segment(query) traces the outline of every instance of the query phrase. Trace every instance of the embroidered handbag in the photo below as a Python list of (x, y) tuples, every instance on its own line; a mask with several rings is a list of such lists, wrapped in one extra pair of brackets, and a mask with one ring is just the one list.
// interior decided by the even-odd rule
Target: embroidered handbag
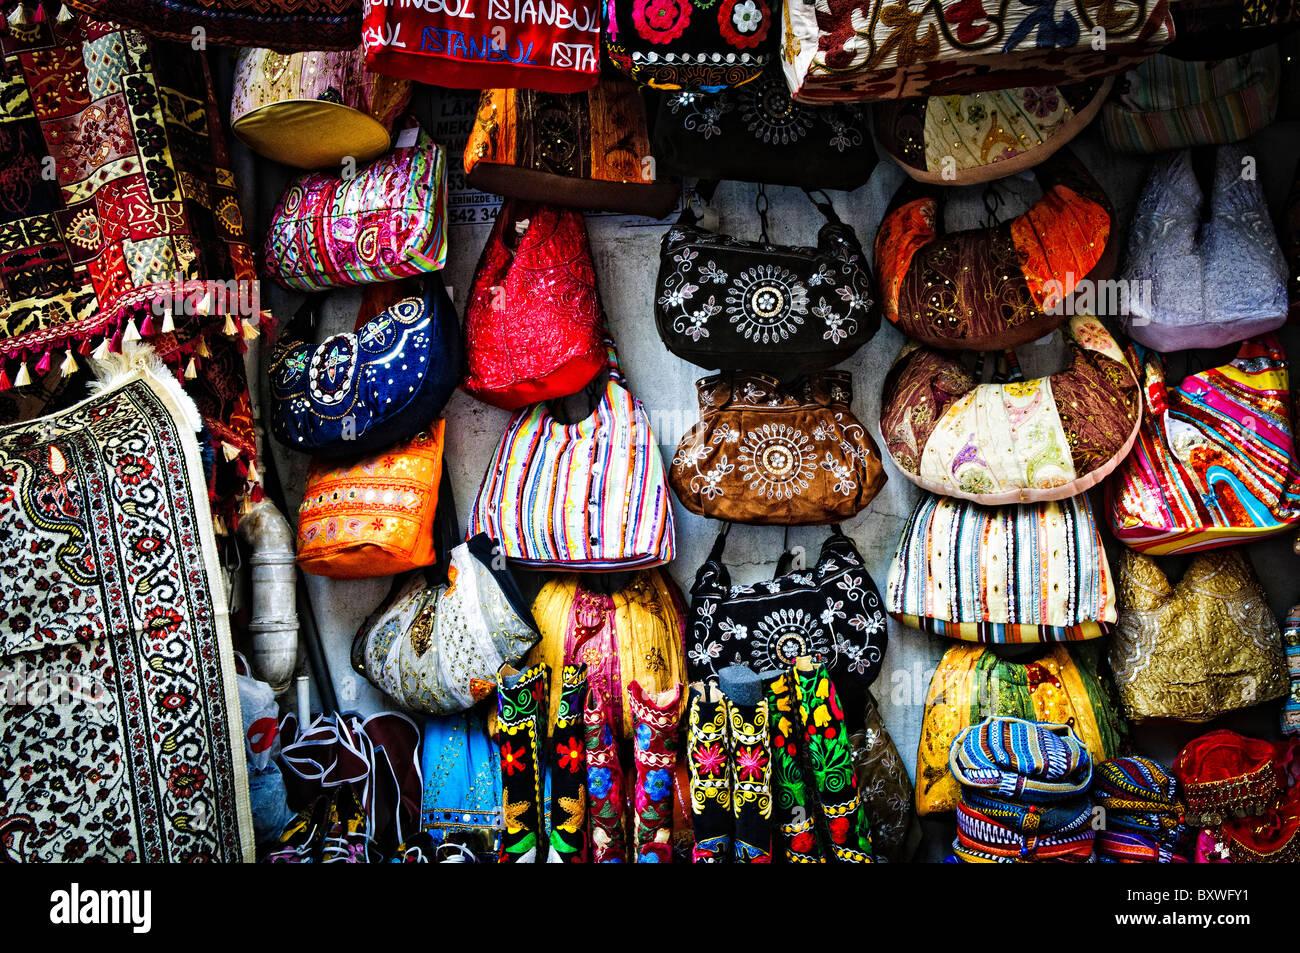
[(503, 794), (498, 748), (491, 738), (481, 709), (472, 708), (460, 714), (425, 719), (422, 749), (423, 796), (421, 810), (421, 826), (438, 844), (458, 844), (456, 860), (465, 860), (464, 849), (474, 856), (495, 855), (502, 827)]
[(951, 745), (961, 732), (991, 716), (1005, 716), (1070, 726), (1096, 762), (1117, 756), (1125, 728), (1111, 695), (1111, 689), (1098, 672), (1099, 642), (1090, 642), (1070, 649), (1060, 643), (1042, 648), (1042, 654), (1032, 661), (1002, 660), (985, 646), (957, 644), (946, 651), (929, 685), (917, 756), (916, 796), (918, 813), (923, 816), (955, 810), (960, 796), (959, 785), (948, 768)]
[(468, 369), (462, 387), (476, 398), (507, 410), (579, 392), (607, 362), (604, 341), (605, 316), (600, 301), (585, 223), (580, 213), (551, 206), (507, 200), (499, 210), (476, 270), (464, 321)]
[(1081, 285), (1086, 288), (1111, 275), (1117, 251), (1112, 232), (1112, 210), (1104, 191), (1072, 154), (1065, 150), (1054, 155), (1033, 169), (1044, 195), (1023, 214), (989, 228), (947, 233), (943, 232), (944, 189), (908, 180), (896, 194), (876, 235), (875, 256), (885, 316), (910, 338), (934, 347), (988, 351), (1016, 347), (1045, 335), (1061, 325), (1070, 314), (1091, 311), (1069, 299)]
[[(541, 637), (526, 659), (527, 666), (545, 662), (552, 674), (548, 723), (552, 725), (558, 712), (563, 666), (585, 664), (592, 707), (598, 697), (614, 731), (624, 738), (632, 738), (635, 724), (626, 689), (635, 682), (652, 694), (686, 681), (686, 664), (684, 658), (685, 604), (677, 585), (664, 570), (650, 569), (625, 575), (597, 576), (570, 574), (552, 578), (542, 588), (531, 606)], [(686, 692), (681, 693), (681, 709), (685, 708)]]
[(1007, 383), (979, 383), (960, 360), (944, 352), (907, 344), (886, 377), (882, 397), (881, 431), (894, 462), (908, 479), (929, 491), (991, 505), (1061, 500), (1086, 491), (1118, 466), (1136, 440), (1141, 418), (1139, 385), (1124, 355), (1098, 318), (1075, 316), (1065, 330), (1072, 360), (1066, 368), (1047, 377)]
[(367, 163), (390, 150), (392, 125), (410, 103), (412, 83), (367, 72), (361, 47), (343, 52), (313, 51), (286, 55), (263, 47), (241, 49), (236, 60), (231, 108), (231, 132), (260, 155), (302, 169), (315, 169), (341, 165), (349, 156), (357, 164)]
[[(1142, 60), (1170, 42), (1175, 33), (1165, 0), (1123, 0), (1118, 5), (1096, 8), (1084, 0), (1066, 0), (1046, 6), (1033, 0), (1012, 0), (990, 8), (969, 0), (940, 0), (915, 10), (884, 0), (840, 4), (816, 3), (811, 0), (786, 0), (782, 52), (787, 81), (796, 98), (806, 101), (905, 99), (920, 96), (962, 94), (1014, 87), (1070, 83), (1118, 72)], [(1097, 30), (1104, 30), (1105, 50), (1096, 49)]]
[(775, 246), (768, 239), (764, 211), (762, 237), (755, 243), (699, 228), (695, 211), (688, 206), (662, 240), (656, 289), (655, 318), (661, 339), (672, 353), (702, 368), (764, 371), (788, 378), (827, 367), (847, 359), (875, 334), (880, 323), (871, 272), (852, 228), (839, 221), (829, 201), (808, 197), (828, 221), (819, 230), (817, 247)]
[(297, 2), (286, 0), (69, 0), (68, 6), (97, 20), (120, 23), (156, 36), (190, 45), (199, 37), (215, 46), (266, 47), (289, 53), (306, 50), (346, 50), (357, 46), (362, 17), (362, 3), (357, 0), (308, 0)]
[(1231, 363), (1188, 376), (1177, 388), (1166, 388), (1161, 356), (1141, 348), (1133, 349), (1132, 364), (1143, 368), (1146, 412), (1133, 451), (1107, 486), (1108, 520), (1117, 538), (1130, 548), (1156, 556), (1230, 545), (1282, 532), (1300, 518), (1297, 466), (1291, 426), (1291, 405), (1286, 358), (1275, 335), (1245, 341)]
[(470, 185), (479, 190), (518, 199), (583, 209), (642, 214), (657, 218), (667, 215), (676, 203), (681, 189), (675, 181), (657, 179), (649, 142), (645, 105), (634, 84), (619, 77), (606, 77), (588, 92), (569, 95), (500, 88), (483, 90), (464, 153), (464, 166)]
[(1057, 502), (987, 507), (929, 493), (919, 501), (908, 520), (890, 568), (885, 597), (886, 610), (905, 625), (935, 634), (970, 642), (997, 643), (1053, 642), (1092, 639), (1108, 634), (1116, 620), (1116, 589), (1088, 496), (1082, 494)]
[(682, 91), (661, 94), (652, 129), (652, 150), (659, 172), (679, 176), (747, 181), (804, 188), (854, 190), (867, 182), (877, 162), (864, 110), (849, 103), (814, 108), (793, 101), (779, 68), (773, 63), (757, 80), (717, 93)]
[(761, 676), (789, 668), (800, 656), (811, 656), (827, 665), (838, 691), (855, 710), (863, 703), (862, 694), (880, 672), (888, 638), (881, 598), (853, 541), (836, 526), (823, 546), (814, 566), (787, 572), (784, 558), (772, 580), (745, 586), (732, 586), (730, 573), (722, 561), (729, 525), (720, 533), (705, 563), (697, 572), (691, 595), (686, 665), (689, 681), (707, 680), (727, 665), (743, 664)]
[(1128, 260), (1118, 279), (1131, 288), (1147, 288), (1149, 293), (1136, 295), (1120, 317), (1125, 330), (1136, 341), (1161, 352), (1217, 347), (1275, 330), (1285, 323), (1288, 311), (1285, 260), (1273, 229), (1264, 192), (1258, 180), (1243, 176), (1244, 150), (1239, 146), (1219, 148), (1214, 160), (1209, 222), (1202, 223), (1203, 194), (1191, 153), (1184, 151), (1157, 159), (1134, 214), (1127, 253)]
[(291, 182), (273, 212), (264, 250), (265, 272), (287, 289), (302, 291), (318, 291), (344, 286), (387, 281), (442, 269), (447, 254), (445, 153), (412, 118), (399, 133), (394, 150), (347, 178), (331, 172), (308, 173)]
[(852, 378), (847, 371), (828, 371), (802, 378), (793, 385), (782, 386), (774, 377), (739, 372), (703, 378), (697, 382), (701, 420), (681, 438), (668, 476), (678, 499), (691, 511), (707, 517), (734, 522), (791, 526), (844, 522), (865, 508), (883, 487), (886, 477), (874, 439), (851, 412)]
[(425, 276), (421, 296), (401, 299), (353, 331), (332, 336), (317, 345), (308, 342), (306, 332), (317, 302), (309, 298), (277, 344), (270, 365), (271, 430), (279, 441), (290, 448), (322, 457), (368, 454), (410, 438), (438, 418), (457, 385), (461, 366), (460, 331), (456, 313), (439, 276)]
[(494, 87), (542, 90), (561, 93), (587, 90), (596, 83), (600, 70), (599, 41), (602, 6), (595, 0), (575, 0), (543, 6), (517, 5), (491, 0), (457, 0), (447, 3), (371, 3), (365, 7), (363, 34), (367, 67), (374, 72), (447, 88), (478, 89)]
[(1197, 555), (1177, 584), (1172, 585), (1153, 559), (1125, 550), (1120, 567), (1120, 616), (1110, 648), (1110, 662), (1126, 717), (1132, 722), (1162, 717), (1201, 723), (1231, 711), (1277, 699), (1287, 692), (1287, 670), (1280, 629), (1255, 574), (1239, 549)]
[(513, 416), (486, 473), (469, 517), (470, 534), (485, 532), (500, 543), (505, 556), (538, 568), (597, 569), (627, 569), (669, 563), (675, 554), (674, 519), (663, 464), (644, 406), (626, 389), (612, 348), (608, 380), (599, 375), (588, 388), (604, 388), (593, 412), (576, 423), (560, 423), (545, 403), (522, 409)]
[(432, 531), (442, 477), (445, 421), (440, 419), (405, 443), (352, 461), (333, 463), (314, 460), (309, 467), (298, 517), (297, 564), (306, 572), (338, 579), (373, 578), (433, 564), (437, 556)]
[(778, 33), (774, 4), (767, 0), (721, 0), (715, 6), (684, 0), (609, 0), (603, 36), (606, 53), (613, 65), (641, 85), (658, 89), (716, 91), (755, 80), (775, 57)]
[(936, 184), (967, 185), (1013, 175), (1044, 161), (1086, 128), (1096, 116), (1114, 85), (1111, 77), (1058, 86), (1030, 86), (960, 95), (939, 95), (879, 104), (873, 111), (875, 128), (882, 147), (914, 180)]
[(864, 727), (851, 735), (855, 778), (860, 799), (866, 807), (866, 813), (871, 822), (871, 836), (873, 852), (878, 858), (897, 863), (910, 861), (921, 841), (922, 831), (914, 810), (914, 788), (905, 764), (885, 724), (874, 695), (868, 690), (865, 694), (865, 708)]
[[(1232, 57), (1213, 56), (1208, 62), (1190, 62), (1163, 55), (1154, 56), (1118, 79), (1115, 95), (1103, 107), (1099, 125), (1111, 152), (1148, 153), (1212, 144), (1232, 143), (1247, 138), (1273, 121), (1278, 105), (1281, 61), (1276, 47)], [(1187, 1), (1179, 0), (1175, 9)]]

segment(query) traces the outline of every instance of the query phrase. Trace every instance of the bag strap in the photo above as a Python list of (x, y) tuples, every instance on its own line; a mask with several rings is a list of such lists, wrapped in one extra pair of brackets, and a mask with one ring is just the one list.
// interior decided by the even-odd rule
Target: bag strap
[(430, 580), (434, 585), (445, 584), (449, 581), (447, 576), (451, 551), (461, 542), (457, 512), (447, 462), (444, 455), (433, 529), (437, 545), (434, 578)]
[(682, 210), (677, 221), (678, 225), (692, 226), (698, 224), (700, 217), (695, 211), (693, 200), (698, 198), (701, 204), (706, 205), (712, 200), (720, 180), (715, 179), (703, 179), (698, 181), (692, 192), (688, 194)]
[(714, 562), (721, 562), (725, 547), (728, 535), (732, 525), (730, 522), (724, 522), (721, 529), (709, 554), (708, 560)]
[[(835, 211), (830, 198), (823, 189), (809, 189), (805, 188), (803, 191), (810, 201), (821, 213), (827, 219), (828, 223), (838, 225), (843, 224)], [(816, 198), (815, 195), (820, 195), (821, 199)]]

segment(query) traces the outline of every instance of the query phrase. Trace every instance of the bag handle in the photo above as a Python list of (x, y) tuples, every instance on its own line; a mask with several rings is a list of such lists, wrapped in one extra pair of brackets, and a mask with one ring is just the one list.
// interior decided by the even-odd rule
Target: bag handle
[(434, 578), (429, 581), (435, 585), (449, 584), (448, 573), (451, 552), (461, 541), (453, 491), (446, 459), (444, 455), (433, 528), (437, 546)]
[(677, 220), (677, 225), (688, 226), (697, 225), (701, 217), (695, 212), (693, 199), (698, 198), (702, 204), (707, 205), (712, 199), (720, 181), (716, 179), (702, 179), (697, 182), (693, 191), (688, 194), (682, 210)]
[[(810, 189), (806, 188), (802, 190), (810, 201), (832, 225), (839, 225), (843, 224), (835, 211), (829, 195), (823, 189)], [(815, 195), (820, 195), (821, 199), (816, 198)]]

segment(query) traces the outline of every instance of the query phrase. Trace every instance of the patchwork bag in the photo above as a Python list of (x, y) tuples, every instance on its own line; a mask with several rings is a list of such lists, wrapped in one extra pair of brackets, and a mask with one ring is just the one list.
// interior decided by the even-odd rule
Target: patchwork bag
[(1281, 717), (1281, 729), (1283, 733), (1294, 736), (1300, 734), (1300, 604), (1289, 609), (1283, 624), (1282, 635), (1287, 665), (1289, 682)]
[(611, 348), (608, 380), (597, 379), (588, 387), (604, 387), (594, 409), (584, 420), (562, 424), (544, 403), (520, 410), (513, 416), (486, 473), (469, 518), (470, 535), (483, 532), (500, 543), (505, 556), (538, 568), (628, 569), (669, 563), (675, 554), (674, 519), (662, 460), (643, 405), (625, 388), (616, 357)]
[(461, 0), (457, 3), (367, 3), (362, 34), (369, 70), (445, 88), (472, 89), (502, 87), (576, 93), (596, 84), (600, 69), (601, 5), (595, 0), (582, 0), (542, 7), (512, 5), (488, 0)]
[[(1122, 76), (1117, 83), (1115, 94), (1102, 109), (1100, 125), (1110, 151), (1125, 153), (1149, 153), (1205, 145), (1238, 142), (1273, 122), (1278, 106), (1281, 62), (1277, 48), (1269, 48), (1226, 58), (1217, 54), (1202, 62), (1182, 60), (1158, 54)], [(1180, 7), (1188, 0), (1180, 0), (1172, 6)]]
[(814, 107), (794, 102), (779, 68), (773, 64), (755, 81), (716, 93), (681, 91), (661, 94), (652, 129), (652, 148), (659, 172), (685, 177), (737, 180), (814, 189), (854, 190), (867, 182), (877, 162), (864, 110), (853, 103)]
[(405, 297), (352, 331), (332, 336), (318, 344), (309, 343), (307, 331), (313, 324), (317, 300), (309, 298), (277, 343), (270, 365), (271, 430), (284, 446), (319, 457), (368, 454), (412, 437), (439, 416), (457, 386), (461, 364), (460, 327), (453, 306), (439, 276), (427, 276), (420, 297)]
[(717, 0), (716, 4), (687, 0), (609, 0), (603, 36), (606, 53), (613, 65), (641, 85), (659, 89), (716, 91), (755, 80), (775, 57), (779, 32), (774, 8), (778, 5), (770, 0)]
[(1118, 249), (1112, 231), (1112, 210), (1106, 194), (1078, 160), (1066, 150), (1052, 156), (1033, 169), (1044, 194), (1022, 215), (988, 228), (945, 233), (943, 228), (944, 188), (907, 180), (889, 205), (875, 241), (875, 263), (879, 276), (885, 316), (910, 338), (934, 347), (987, 351), (1017, 347), (1051, 332), (1076, 311), (1070, 298), (1079, 286), (1089, 287), (1112, 274)]
[(1110, 526), (1118, 539), (1130, 548), (1153, 555), (1194, 551), (1235, 544), (1280, 533), (1300, 519), (1300, 495), (1291, 421), (1291, 402), (1286, 358), (1274, 334), (1244, 342), (1231, 363), (1188, 376), (1177, 388), (1166, 387), (1161, 356), (1140, 347), (1132, 350), (1132, 365), (1143, 369), (1146, 412), (1132, 452), (1106, 487)]
[(915, 180), (934, 184), (967, 185), (1013, 175), (1044, 161), (1086, 128), (1096, 116), (1114, 84), (1112, 77), (1065, 85), (1020, 87), (961, 95), (940, 95), (883, 103), (873, 109), (875, 128), (883, 149)]
[(1122, 351), (1100, 321), (1092, 317), (1074, 317), (1065, 332), (1072, 360), (1064, 370), (1043, 378), (1007, 383), (979, 383), (960, 360), (941, 351), (907, 345), (887, 375), (881, 399), (881, 432), (893, 460), (908, 479), (929, 491), (989, 505), (1061, 500), (1086, 491), (1119, 466), (1134, 444), (1141, 421), (1141, 400), (1138, 382)]
[(885, 610), (905, 625), (948, 638), (992, 644), (1086, 640), (1108, 634), (1116, 620), (1116, 589), (1088, 496), (1081, 494), (1058, 502), (986, 507), (943, 496), (926, 495), (912, 511), (891, 564), (885, 595)]
[(499, 211), (476, 270), (465, 319), (467, 371), (462, 387), (476, 398), (507, 410), (579, 392), (607, 362), (604, 340), (605, 316), (600, 301), (586, 226), (580, 213), (551, 206), (507, 200)]
[(357, 45), (362, 19), (362, 3), (358, 0), (306, 0), (300, 3), (281, 0), (69, 0), (68, 6), (97, 20), (121, 23), (153, 35), (190, 45), (201, 35), (207, 43), (222, 46), (249, 47), (267, 47), (287, 53), (309, 50), (349, 50)]
[(1242, 177), (1244, 151), (1239, 145), (1218, 149), (1213, 164), (1213, 187), (1208, 221), (1203, 222), (1204, 197), (1190, 151), (1158, 158), (1134, 213), (1125, 266), (1118, 277), (1131, 288), (1148, 288), (1150, 292), (1133, 296), (1120, 321), (1133, 340), (1162, 352), (1220, 346), (1276, 330), (1287, 320), (1286, 263), (1273, 228), (1263, 187), (1256, 179)]
[[(1048, 7), (1033, 0), (1013, 0), (991, 7), (965, 0), (940, 0), (915, 10), (884, 0), (847, 4), (816, 3), (811, 0), (786, 0), (781, 54), (789, 87), (800, 101), (903, 99), (931, 95), (943, 96), (1017, 87), (1037, 87), (1076, 82), (1125, 70), (1170, 43), (1175, 33), (1165, 0), (1129, 0), (1099, 8), (1083, 0), (1063, 0)], [(1105, 49), (1096, 49), (1097, 30), (1105, 30)]]
[(442, 269), (447, 254), (445, 153), (412, 118), (399, 133), (394, 150), (347, 178), (329, 171), (305, 174), (291, 182), (273, 212), (265, 242), (264, 259), (266, 273), (284, 287), (299, 291), (320, 291), (337, 287), (388, 281)]
[(569, 95), (505, 88), (483, 90), (464, 153), (464, 167), (470, 185), (479, 190), (523, 200), (582, 209), (641, 214), (661, 219), (673, 209), (681, 190), (675, 181), (658, 179), (651, 155), (645, 105), (635, 85), (620, 77), (606, 77), (588, 92)]
[(742, 372), (703, 378), (697, 382), (701, 420), (682, 437), (670, 468), (669, 481), (679, 500), (694, 513), (725, 521), (789, 526), (837, 523), (851, 518), (867, 506), (884, 485), (886, 477), (875, 442), (851, 411), (852, 377), (849, 372), (828, 371), (805, 377), (792, 386), (782, 386), (775, 378)]
[(341, 165), (349, 156), (355, 163), (367, 163), (390, 150), (392, 126), (410, 103), (412, 83), (367, 72), (361, 47), (344, 52), (313, 51), (286, 55), (264, 47), (241, 49), (236, 60), (231, 109), (231, 132), (258, 154), (301, 169), (315, 169)]
[(767, 372), (787, 378), (825, 368), (847, 359), (874, 335), (880, 324), (872, 275), (852, 228), (839, 221), (828, 199), (808, 195), (827, 221), (819, 230), (817, 247), (777, 246), (768, 241), (765, 211), (760, 241), (745, 241), (699, 227), (697, 214), (689, 205), (662, 240), (654, 313), (660, 337), (672, 353), (704, 369), (740, 369)]
[[(591, 708), (600, 705), (617, 737), (633, 738), (635, 721), (627, 689), (636, 682), (650, 695), (686, 682), (686, 664), (683, 653), (686, 607), (678, 586), (664, 569), (648, 569), (625, 575), (595, 576), (574, 573), (551, 578), (540, 590), (531, 609), (542, 637), (526, 658), (527, 667), (544, 662), (550, 669), (548, 724), (553, 724), (560, 707), (563, 666), (586, 664)], [(679, 712), (685, 709), (686, 694), (681, 693)]]
[(705, 563), (698, 569), (691, 593), (686, 665), (689, 681), (707, 680), (728, 665), (744, 665), (763, 677), (790, 668), (798, 657), (810, 656), (827, 666), (838, 692), (857, 710), (864, 703), (863, 694), (879, 673), (888, 642), (886, 618), (880, 596), (853, 541), (836, 526), (824, 544), (814, 566), (790, 571), (788, 554), (779, 564), (773, 580), (736, 587), (722, 559), (729, 525), (719, 535)]
[(1096, 763), (1118, 756), (1125, 728), (1112, 697), (1111, 688), (1099, 673), (1099, 642), (1089, 642), (1070, 649), (1060, 643), (1045, 648), (1033, 662), (1002, 660), (985, 646), (959, 644), (947, 649), (929, 685), (917, 756), (916, 803), (918, 813), (923, 816), (955, 810), (961, 790), (948, 765), (953, 742), (963, 731), (994, 715), (1070, 726)]
[(432, 532), (444, 470), (443, 463), (445, 421), (440, 419), (405, 443), (355, 460), (333, 464), (314, 460), (309, 467), (298, 516), (297, 563), (305, 572), (341, 579), (373, 578), (433, 564), (438, 554)]
[(1172, 585), (1153, 559), (1125, 550), (1120, 567), (1120, 618), (1110, 645), (1110, 663), (1126, 717), (1132, 722), (1161, 717), (1202, 723), (1233, 710), (1269, 702), (1286, 694), (1288, 686), (1286, 662), (1279, 626), (1248, 560), (1237, 550), (1198, 554), (1177, 584)]

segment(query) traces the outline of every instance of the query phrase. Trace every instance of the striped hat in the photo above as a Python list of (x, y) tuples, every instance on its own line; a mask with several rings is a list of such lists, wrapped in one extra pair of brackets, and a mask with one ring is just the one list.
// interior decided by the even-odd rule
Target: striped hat
[(1068, 798), (1086, 790), (1091, 779), (1092, 760), (1085, 746), (1068, 726), (994, 716), (964, 731), (954, 740), (949, 757), (950, 770), (964, 790), (968, 789), (1029, 804), (1041, 804)]

